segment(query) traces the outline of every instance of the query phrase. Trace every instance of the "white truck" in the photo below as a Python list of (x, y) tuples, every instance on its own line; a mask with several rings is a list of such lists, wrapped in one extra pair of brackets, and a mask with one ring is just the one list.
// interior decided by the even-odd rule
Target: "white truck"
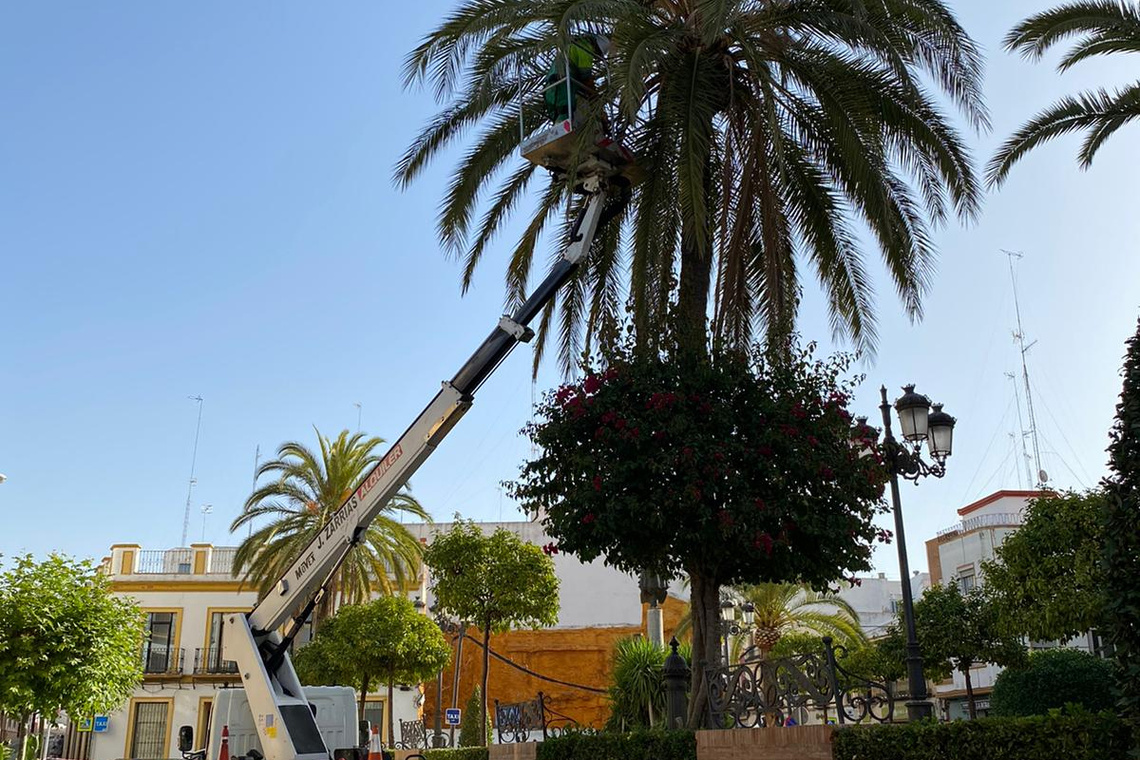
[[(573, 167), (564, 165), (570, 155), (581, 154), (566, 148), (576, 138), (574, 121), (547, 130), (524, 145), (524, 158), (558, 173), (574, 169), (575, 190), (584, 194), (564, 251), (547, 276), (513, 315), (503, 316), (485, 340), (368, 473), (315, 539), (302, 551), (278, 583), (249, 613), (230, 613), (225, 621), (224, 658), (236, 662), (242, 685), (243, 720), (248, 710), (256, 741), (236, 740), (231, 730), (229, 753), (231, 760), (364, 760), (368, 754), (367, 726), (357, 745), (339, 744), (341, 735), (352, 736), (347, 727), (356, 715), (355, 705), (335, 703), (327, 724), (346, 725), (343, 733), (326, 733), (320, 717), (322, 709), (314, 691), (302, 687), (288, 655), (289, 647), (326, 591), (327, 583), (386, 503), (396, 494), (471, 406), (476, 392), (519, 342), (528, 342), (535, 334), (529, 326), (567, 282), (589, 252), (600, 223), (608, 192), (625, 191), (639, 179), (630, 154), (607, 137), (589, 136), (584, 158)], [(218, 720), (220, 701), (215, 704), (210, 734), (196, 751), (192, 727), (181, 726), (178, 746), (187, 760), (219, 760), (223, 720)]]

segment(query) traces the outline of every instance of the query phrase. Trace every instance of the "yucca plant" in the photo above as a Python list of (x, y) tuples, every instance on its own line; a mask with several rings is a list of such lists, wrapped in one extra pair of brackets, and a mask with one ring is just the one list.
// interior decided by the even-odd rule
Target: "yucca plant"
[[(1059, 72), (1064, 72), (1077, 63), (1100, 55), (1140, 52), (1140, 4), (1120, 0), (1082, 0), (1053, 8), (1026, 18), (1013, 28), (1004, 40), (1005, 48), (1032, 60), (1038, 60), (1056, 44), (1078, 37), (1058, 65)], [(1103, 88), (1063, 98), (1037, 115), (1013, 134), (1000, 148), (988, 166), (988, 183), (997, 186), (1004, 182), (1012, 166), (1031, 150), (1056, 137), (1073, 132), (1085, 132), (1085, 138), (1078, 155), (1081, 169), (1088, 169), (1101, 146), (1121, 127), (1140, 116), (1140, 81), (1112, 91)]]
[(612, 730), (625, 731), (637, 728), (651, 728), (660, 723), (665, 712), (665, 693), (662, 669), (667, 655), (666, 650), (641, 637), (633, 637), (618, 641), (614, 648), (612, 681), (609, 691), (611, 714), (606, 727)]

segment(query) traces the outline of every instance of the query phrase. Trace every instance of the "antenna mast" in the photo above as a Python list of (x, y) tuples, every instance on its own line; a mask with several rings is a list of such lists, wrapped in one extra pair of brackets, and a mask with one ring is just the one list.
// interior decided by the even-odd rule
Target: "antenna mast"
[(203, 403), (203, 398), (199, 395), (197, 396), (189, 396), (188, 398), (197, 402), (198, 406), (198, 411), (196, 428), (188, 488), (188, 492), (186, 501), (181, 541), (180, 546), (187, 546), (191, 504), (192, 491), (196, 482), (195, 477), (196, 455), (198, 446)]
[(1026, 344), (1020, 312), (1017, 284), (1014, 264), (1014, 260), (1023, 258), (1022, 252), (1002, 250), (1007, 255), (1013, 291), (1017, 328), (1013, 336), (1019, 347), (1021, 361), (1027, 412), (1029, 424), (1029, 434), (1031, 438), (1034, 464), (1037, 471), (1038, 486), (1043, 486), (1048, 477), (1041, 465), (1038, 432), (1026, 359), (1027, 352), (1036, 342)]
[(1026, 447), (1026, 442), (1027, 432), (1024, 426), (1022, 414), (1020, 394), (1018, 390), (1015, 373), (1006, 372), (1005, 377), (1011, 381), (1014, 394), (1017, 414), (1019, 437), (1021, 444), (1021, 453), (1025, 469), (1026, 479), (1026, 488), (1032, 487), (1034, 480), (1030, 466), (1031, 458)]

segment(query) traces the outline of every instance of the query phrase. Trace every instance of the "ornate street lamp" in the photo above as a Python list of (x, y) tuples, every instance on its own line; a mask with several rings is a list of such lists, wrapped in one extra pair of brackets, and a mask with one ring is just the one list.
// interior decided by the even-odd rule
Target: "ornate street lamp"
[[(877, 432), (866, 424), (866, 418), (858, 418), (852, 433), (852, 444), (860, 450), (860, 456), (869, 455), (876, 451), (880, 453), (889, 472), (895, 527), (895, 536), (900, 568), (906, 643), (909, 700), (907, 706), (909, 719), (916, 720), (932, 717), (932, 709), (923, 672), (923, 660), (917, 640), (914, 618), (913, 597), (899, 489), (899, 477), (916, 482), (926, 476), (944, 477), (947, 457), (951, 456), (955, 418), (943, 411), (941, 404), (932, 404), (927, 397), (916, 392), (914, 384), (903, 387), (904, 394), (893, 405), (898, 415), (902, 442), (897, 441), (892, 434), (890, 410), (886, 386), (881, 387), (881, 406), (884, 437), (881, 445), (877, 441)], [(926, 443), (933, 462), (928, 462), (921, 457), (922, 443)]]
[(667, 596), (668, 584), (660, 575), (644, 570), (639, 577), (640, 602), (649, 606), (647, 612), (647, 632), (649, 641), (660, 648), (665, 649), (663, 622), (663, 612), (661, 607)]

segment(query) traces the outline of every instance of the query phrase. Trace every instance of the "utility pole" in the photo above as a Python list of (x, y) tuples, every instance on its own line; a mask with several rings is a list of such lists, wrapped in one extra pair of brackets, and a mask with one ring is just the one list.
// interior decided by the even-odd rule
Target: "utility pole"
[(203, 398), (199, 395), (197, 396), (188, 396), (189, 399), (197, 402), (198, 406), (198, 411), (192, 458), (184, 516), (182, 535), (180, 546), (187, 546), (192, 494), (193, 488), (196, 482), (195, 478), (196, 454), (198, 446), (203, 405)]

